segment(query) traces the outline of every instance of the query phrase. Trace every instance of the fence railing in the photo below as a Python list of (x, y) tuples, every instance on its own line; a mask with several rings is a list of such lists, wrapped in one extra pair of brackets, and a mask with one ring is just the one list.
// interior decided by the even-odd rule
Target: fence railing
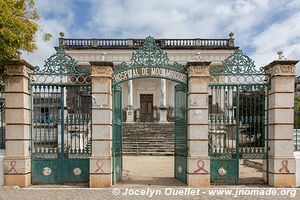
[[(102, 49), (109, 48), (128, 48), (128, 49), (141, 47), (144, 43), (145, 39), (79, 39), (63, 38), (59, 38), (59, 46), (63, 47), (82, 48), (104, 48)], [(200, 39), (196, 38), (194, 39), (155, 39), (156, 43), (159, 47), (172, 49), (173, 48), (177, 49), (178, 48), (227, 48), (234, 47), (233, 38), (225, 39)]]
[(294, 129), (293, 138), (293, 142), (295, 152), (296, 151), (300, 151), (300, 129)]

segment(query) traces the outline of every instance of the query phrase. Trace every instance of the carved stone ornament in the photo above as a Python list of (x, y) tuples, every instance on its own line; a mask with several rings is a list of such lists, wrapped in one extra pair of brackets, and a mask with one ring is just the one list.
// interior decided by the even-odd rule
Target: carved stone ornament
[(45, 176), (49, 176), (52, 172), (51, 168), (47, 167), (44, 167), (43, 169), (43, 173)]
[(6, 66), (5, 69), (5, 74), (8, 75), (21, 75), (28, 76), (28, 74), (33, 70), (31, 70), (27, 67), (26, 66), (14, 65), (9, 65), (11, 66)]
[(267, 72), (269, 74), (272, 76), (281, 75), (295, 75), (295, 65), (277, 65), (273, 66), (274, 67), (268, 69)]
[(91, 76), (106, 76), (111, 77), (112, 75), (112, 73), (113, 71), (111, 66), (91, 66)]
[(177, 170), (180, 174), (184, 171), (183, 170), (181, 166), (178, 166)]
[[(210, 62), (204, 63), (200, 62), (199, 65), (192, 65), (188, 63), (187, 65), (188, 71), (188, 75), (191, 76), (209, 76), (209, 66)], [(196, 64), (199, 62), (195, 63)], [(194, 64), (193, 62), (192, 64)]]
[(220, 176), (224, 176), (228, 173), (227, 172), (222, 166), (221, 168), (219, 168), (218, 172)]
[(80, 168), (77, 167), (73, 169), (73, 174), (77, 176), (78, 176), (82, 173)]
[(296, 75), (295, 70), (295, 66), (298, 62), (298, 60), (275, 60), (269, 64), (264, 68), (266, 72), (267, 73), (271, 76), (283, 75), (286, 76), (294, 76)]

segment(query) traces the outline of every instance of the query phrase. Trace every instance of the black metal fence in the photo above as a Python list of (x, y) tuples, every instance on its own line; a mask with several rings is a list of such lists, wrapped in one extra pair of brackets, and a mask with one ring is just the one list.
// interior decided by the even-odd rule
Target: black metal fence
[(300, 128), (296, 128), (298, 129), (294, 129), (293, 138), (293, 142), (295, 152), (296, 151), (300, 151)]
[(2, 83), (0, 86), (0, 149), (5, 149), (5, 101), (4, 86)]
[(300, 101), (299, 103), (296, 99), (294, 107), (294, 127), (293, 138), (293, 142), (294, 150), (296, 151), (300, 151)]

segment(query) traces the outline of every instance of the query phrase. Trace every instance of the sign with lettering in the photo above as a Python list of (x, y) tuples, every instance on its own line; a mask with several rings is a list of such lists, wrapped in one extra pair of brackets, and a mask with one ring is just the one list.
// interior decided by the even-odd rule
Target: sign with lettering
[(137, 78), (141, 78), (145, 77), (149, 78), (154, 77), (164, 78), (176, 81), (182, 83), (186, 84), (187, 80), (187, 75), (178, 71), (174, 70), (170, 68), (149, 67), (148, 67), (146, 68), (132, 68), (113, 74), (113, 80), (114, 84), (115, 84), (128, 80)]

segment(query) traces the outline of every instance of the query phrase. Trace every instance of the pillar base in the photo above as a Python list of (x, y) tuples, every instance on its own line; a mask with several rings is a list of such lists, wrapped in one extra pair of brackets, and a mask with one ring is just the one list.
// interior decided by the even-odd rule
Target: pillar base
[(89, 187), (92, 188), (104, 188), (111, 187), (112, 185), (112, 174), (91, 174), (90, 176)]
[(193, 187), (202, 187), (200, 188), (206, 187), (210, 187), (210, 174), (188, 174), (187, 181), (187, 185)]
[(165, 107), (160, 107), (160, 118), (159, 122), (168, 122), (167, 119), (167, 108)]
[(126, 117), (126, 122), (134, 122), (134, 111), (132, 106), (128, 106), (127, 108)]
[(27, 173), (29, 174), (25, 174), (19, 175), (21, 174), (9, 175), (4, 175), (4, 185), (9, 186), (15, 186), (26, 187), (31, 185), (31, 173)]
[(284, 187), (296, 187), (296, 175), (294, 174), (273, 174), (269, 173), (269, 185), (275, 187), (283, 188)]

